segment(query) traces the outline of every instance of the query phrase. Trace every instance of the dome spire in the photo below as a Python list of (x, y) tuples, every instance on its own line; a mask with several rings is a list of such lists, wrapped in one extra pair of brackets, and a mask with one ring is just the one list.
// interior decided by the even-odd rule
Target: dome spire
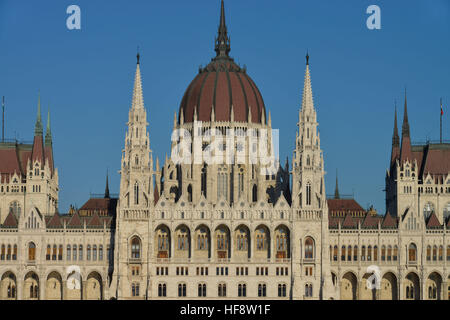
[(227, 34), (227, 29), (226, 25), (225, 16), (224, 2), (225, 1), (221, 0), (221, 4), (220, 23), (218, 30), (218, 35), (215, 40), (215, 44), (216, 58), (219, 57), (228, 57), (228, 54), (230, 50), (230, 39)]

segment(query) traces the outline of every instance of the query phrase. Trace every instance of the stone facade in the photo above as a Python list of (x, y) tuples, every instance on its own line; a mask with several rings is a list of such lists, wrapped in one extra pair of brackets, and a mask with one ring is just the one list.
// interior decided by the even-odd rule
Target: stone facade
[[(44, 148), (39, 108), (33, 145), (0, 144), (1, 163), (0, 226), (0, 299), (294, 299), (450, 299), (450, 276), (446, 265), (450, 262), (450, 242), (448, 238), (450, 203), (450, 146), (446, 144), (411, 145), (406, 98), (401, 142), (397, 130), (397, 114), (395, 118), (391, 160), (386, 175), (386, 215), (362, 209), (354, 200), (340, 198), (337, 185), (334, 199), (326, 199), (323, 153), (321, 149), (317, 115), (313, 100), (309, 59), (307, 55), (302, 104), (298, 116), (298, 127), (291, 165), (268, 161), (259, 151), (263, 149), (271, 156), (273, 147), (271, 132), (271, 117), (253, 80), (229, 56), (230, 47), (222, 1), (220, 25), (215, 49), (216, 55), (208, 66), (202, 68), (187, 90), (173, 124), (172, 152), (160, 167), (158, 158), (153, 162), (146, 110), (144, 105), (139, 55), (121, 162), (119, 199), (111, 199), (107, 186), (104, 199), (91, 199), (79, 210), (73, 209), (66, 215), (58, 214), (58, 175), (53, 163), (49, 120)], [(214, 161), (204, 160), (209, 150)]]

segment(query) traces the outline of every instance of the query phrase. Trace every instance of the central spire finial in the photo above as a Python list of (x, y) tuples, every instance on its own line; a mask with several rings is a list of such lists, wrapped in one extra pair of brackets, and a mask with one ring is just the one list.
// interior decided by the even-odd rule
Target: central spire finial
[(306, 57), (306, 65), (309, 65), (309, 54), (307, 50)]
[(139, 45), (137, 48), (137, 57), (136, 55), (137, 59), (137, 64), (141, 63), (139, 62), (140, 58), (139, 49)]
[(225, 19), (225, 15), (224, 2), (225, 1), (221, 0), (221, 4), (220, 23), (218, 30), (218, 35), (216, 39), (215, 40), (215, 45), (216, 57), (228, 57), (228, 54), (230, 50), (230, 39), (227, 34), (227, 29)]

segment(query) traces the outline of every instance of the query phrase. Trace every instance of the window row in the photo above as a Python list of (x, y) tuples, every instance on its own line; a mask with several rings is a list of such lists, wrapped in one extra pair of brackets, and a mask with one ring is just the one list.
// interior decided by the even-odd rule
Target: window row
[[(247, 284), (243, 283), (237, 284), (237, 297), (247, 297)], [(207, 297), (207, 285), (204, 283), (199, 283), (197, 286), (197, 297)], [(217, 295), (220, 297), (227, 297), (227, 283), (220, 283), (217, 287)], [(177, 285), (178, 290), (177, 293), (179, 297), (187, 297), (187, 283), (181, 283)], [(158, 283), (158, 297), (167, 297), (167, 283)], [(263, 283), (258, 284), (257, 295), (259, 297), (267, 297), (267, 285)], [(278, 297), (287, 297), (287, 286), (284, 282), (277, 285), (278, 292)], [(305, 296), (312, 296), (312, 284), (306, 284), (305, 289)], [(139, 288), (139, 284), (133, 282), (132, 287), (132, 296), (136, 292), (136, 288)]]

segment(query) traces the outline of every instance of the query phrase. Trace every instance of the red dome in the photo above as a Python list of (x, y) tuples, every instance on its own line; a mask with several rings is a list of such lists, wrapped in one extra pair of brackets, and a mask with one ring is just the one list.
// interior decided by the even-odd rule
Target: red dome
[(234, 121), (243, 122), (247, 122), (248, 118), (249, 110), (251, 110), (251, 121), (254, 123), (262, 123), (262, 114), (266, 120), (265, 108), (263, 100), (259, 90), (251, 78), (246, 73), (246, 69), (239, 67), (230, 57), (219, 59), (216, 58), (206, 67), (200, 70), (199, 73), (190, 84), (185, 93), (180, 106), (180, 115), (183, 111), (184, 122), (193, 122), (194, 118), (194, 111), (197, 107), (197, 120), (210, 122), (212, 109), (214, 108), (215, 117), (215, 121), (231, 121), (231, 108), (233, 105)]

